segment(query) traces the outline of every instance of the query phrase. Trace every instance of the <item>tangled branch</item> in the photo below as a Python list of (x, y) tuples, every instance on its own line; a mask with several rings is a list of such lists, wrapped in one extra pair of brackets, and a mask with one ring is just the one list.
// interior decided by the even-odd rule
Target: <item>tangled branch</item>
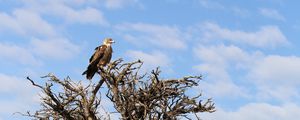
[[(41, 109), (32, 114), (29, 112), (22, 114), (36, 119), (50, 120), (48, 119), (82, 120), (93, 120), (106, 119), (97, 112), (101, 101), (101, 96), (99, 90), (104, 82), (108, 88), (106, 95), (113, 104), (115, 109), (119, 112), (122, 120), (133, 120), (142, 119), (155, 120), (162, 119), (173, 120), (182, 117), (189, 119), (188, 113), (209, 112), (214, 112), (215, 110), (214, 104), (210, 98), (204, 102), (200, 101), (201, 93), (197, 96), (193, 97), (188, 96), (186, 91), (190, 88), (198, 86), (198, 82), (202, 79), (202, 76), (188, 76), (177, 79), (161, 79), (160, 76), (161, 71), (158, 68), (152, 71), (148, 74), (138, 74), (143, 64), (140, 60), (124, 64), (122, 58), (111, 62), (106, 68), (100, 67), (98, 72), (100, 76), (100, 80), (93, 83), (92, 81), (86, 86), (82, 85), (81, 82), (75, 83), (68, 77), (63, 80), (58, 79), (55, 75), (49, 74), (43, 77), (41, 77), (49, 80), (43, 85), (36, 84), (31, 78), (27, 77), (32, 85), (42, 90), (44, 94), (41, 98), (42, 100)], [(53, 86), (61, 87), (63, 91), (57, 91), (60, 89), (54, 89)], [(109, 114), (107, 119), (110, 119)]]
[(150, 75), (139, 75), (138, 73), (143, 63), (139, 60), (134, 62), (123, 64), (118, 64), (122, 62), (122, 58), (111, 63), (106, 69), (102, 68), (100, 73), (101, 77), (105, 80), (109, 90), (106, 95), (114, 104), (115, 109), (119, 112), (124, 120), (133, 119), (147, 119), (151, 120), (162, 119), (176, 119), (181, 116), (188, 118), (187, 113), (208, 112), (214, 112), (215, 110), (214, 104), (212, 102), (210, 98), (205, 102), (200, 101), (201, 94), (195, 97), (189, 97), (186, 93), (187, 89), (198, 85), (198, 81), (202, 79), (202, 76), (188, 76), (178, 79), (160, 79), (159, 76), (161, 71), (157, 68), (158, 69), (152, 71)]

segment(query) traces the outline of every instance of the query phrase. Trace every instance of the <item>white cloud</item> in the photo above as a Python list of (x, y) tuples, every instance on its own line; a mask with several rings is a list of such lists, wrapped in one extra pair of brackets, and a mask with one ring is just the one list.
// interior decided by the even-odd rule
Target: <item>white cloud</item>
[[(102, 1), (100, 0), (56, 0), (56, 2), (62, 2), (68, 5), (75, 6), (85, 6), (83, 5), (92, 6), (99, 6), (97, 5), (102, 4)], [(55, 0), (51, 0), (53, 1)]]
[(20, 63), (26, 65), (28, 64), (33, 65), (40, 65), (43, 63), (37, 59), (36, 58), (29, 50), (29, 49), (21, 47), (16, 45), (10, 44), (0, 43), (0, 60), (2, 61), (6, 61), (6, 63), (15, 62)]
[(131, 3), (131, 5), (140, 3), (137, 1), (139, 0), (103, 0), (105, 4), (106, 7), (110, 9), (113, 9), (122, 8), (127, 5), (130, 5)]
[(140, 60), (144, 62), (143, 67), (144, 68), (148, 70), (151, 70), (156, 68), (157, 67), (165, 67), (170, 65), (171, 63), (170, 59), (164, 54), (162, 52), (156, 51), (150, 53), (146, 53), (141, 51), (136, 51), (130, 50), (125, 53), (129, 58), (129, 59), (136, 60), (140, 59)]
[(40, 58), (54, 59), (59, 60), (63, 60), (68, 59), (75, 56), (76, 55), (80, 52), (80, 46), (71, 42), (70, 40), (62, 38), (52, 39), (43, 40), (34, 38), (36, 39), (31, 40), (29, 44), (15, 45), (17, 44), (7, 43), (0, 43), (0, 59), (2, 62), (9, 63), (13, 63), (13, 64), (17, 63), (25, 65), (30, 65), (39, 66), (43, 65), (43, 63)]
[[(44, 16), (50, 16), (54, 18), (57, 17), (62, 18), (66, 23), (71, 24), (75, 23), (88, 24), (93, 24), (106, 26), (109, 25), (108, 21), (104, 17), (103, 13), (99, 10), (95, 8), (91, 7), (87, 7), (73, 8), (72, 6), (68, 6), (64, 1), (56, 1), (58, 0), (50, 1), (40, 1), (33, 0), (29, 1), (23, 1), (22, 7), (13, 9), (11, 13), (0, 12), (0, 32), (4, 32), (8, 30), (19, 34), (29, 36), (55, 37), (60, 36), (54, 26), (50, 21), (49, 19), (43, 19)], [(64, 24), (64, 22), (61, 22), (57, 24)]]
[[(16, 92), (16, 93), (21, 92), (22, 92), (26, 93), (26, 89), (28, 88), (24, 87), (27, 85), (23, 86), (25, 83), (25, 79), (24, 77), (24, 81), (20, 80), (21, 79), (13, 76), (10, 76), (0, 73), (0, 78), (2, 85), (1, 83), (0, 91), (1, 93)], [(15, 90), (17, 91), (12, 91)], [(19, 93), (20, 94), (22, 93)]]
[(213, 9), (224, 9), (224, 6), (218, 2), (209, 0), (198, 0), (201, 6), (206, 8)]
[(68, 10), (66, 14), (65, 15), (65, 19), (70, 22), (73, 23), (71, 22), (86, 23), (93, 23), (101, 25), (107, 25), (109, 24), (107, 20), (104, 17), (103, 13), (100, 11), (94, 8), (87, 8), (85, 9), (76, 11)]
[(92, 24), (107, 25), (109, 24), (107, 20), (104, 17), (103, 13), (100, 11), (94, 8), (88, 7), (83, 9), (79, 9), (77, 10), (63, 4), (58, 2), (54, 2), (56, 3), (51, 3), (41, 8), (40, 8), (43, 12), (44, 10), (43, 14), (49, 14), (53, 15), (58, 16), (64, 19), (69, 23), (75, 23)]
[(280, 82), (277, 84), (284, 85), (282, 84), (295, 85), (300, 84), (299, 78), (300, 80), (300, 74), (299, 76), (298, 72), (300, 69), (300, 58), (295, 56), (282, 56), (274, 55), (270, 55), (266, 57), (262, 60), (263, 61), (257, 62), (253, 68), (254, 68), (251, 72), (252, 75), (259, 77), (256, 79), (261, 79), (273, 81), (274, 82), (275, 81)]
[(221, 28), (219, 25), (212, 23), (207, 22), (198, 27), (203, 30), (202, 31), (203, 35), (203, 39), (208, 40), (213, 40), (217, 39), (226, 40), (230, 41), (234, 43), (238, 43), (245, 44), (257, 47), (265, 48), (266, 47), (275, 47), (288, 44), (288, 42), (285, 36), (277, 26), (263, 26), (258, 30), (253, 32), (249, 32), (237, 30), (232, 30), (225, 28)]
[[(227, 46), (222, 45), (211, 45), (210, 41), (204, 45), (201, 45), (193, 49), (195, 54), (202, 62), (194, 68), (201, 73), (207, 74), (208, 78), (207, 82), (205, 81), (202, 88), (207, 90), (212, 95), (217, 97), (229, 95), (235, 95), (241, 97), (249, 92), (253, 95), (245, 96), (246, 97), (260, 101), (274, 101), (279, 102), (292, 101), (300, 98), (299, 90), (300, 83), (299, 81), (300, 77), (297, 73), (300, 69), (300, 58), (295, 56), (264, 55), (261, 51), (251, 52), (247, 52), (236, 46), (231, 45)], [(204, 23), (203, 38), (208, 40), (223, 39), (233, 42), (233, 44), (238, 43), (242, 43), (259, 47), (265, 47), (269, 46), (274, 47), (288, 43), (288, 41), (278, 28), (274, 26), (265, 26), (255, 32), (247, 32), (236, 30), (232, 30), (220, 27), (216, 24), (210, 23)], [(241, 85), (241, 79), (250, 86)], [(233, 73), (239, 72), (238, 77)], [(236, 84), (237, 78), (240, 85)], [(243, 71), (244, 75), (240, 74), (240, 71)]]
[(32, 34), (39, 33), (37, 34), (48, 36), (52, 36), (56, 35), (56, 33), (53, 27), (48, 22), (43, 19), (37, 14), (33, 12), (25, 10), (19, 9), (17, 11), (16, 9), (13, 13), (16, 17), (17, 22), (19, 23), (21, 27), (25, 29), (25, 31), (30, 32)]
[(248, 93), (249, 93), (246, 88), (242, 87), (235, 83), (231, 80), (225, 79), (214, 79), (214, 77), (210, 77), (209, 75), (213, 76), (213, 74), (209, 74), (207, 78), (207, 76), (203, 76), (205, 80), (196, 88), (200, 91), (204, 91), (202, 92), (206, 94), (204, 95), (207, 96), (218, 99), (229, 99), (244, 98), (248, 98), (252, 96), (248, 95)]
[[(278, 102), (293, 101), (300, 98), (300, 89), (297, 87), (300, 86), (300, 81), (299, 83), (300, 76), (297, 71), (300, 71), (300, 58), (295, 56), (265, 55), (259, 51), (250, 53), (243, 50), (237, 47), (232, 45), (228, 46), (221, 45), (213, 46), (207, 46), (201, 45), (193, 49), (194, 53), (202, 62), (198, 65), (194, 67), (198, 72), (203, 73), (207, 76), (206, 81), (199, 87), (215, 97), (222, 97), (228, 95), (232, 96), (245, 97), (260, 101), (274, 101)], [(235, 72), (241, 72), (242, 71), (246, 74), (241, 74), (239, 73), (239, 77), (236, 76)], [(247, 86), (240, 84), (235, 83), (237, 80), (238, 77), (238, 83), (247, 83)], [(251, 95), (248, 93), (251, 92)]]
[(258, 61), (257, 61), (249, 71), (248, 78), (252, 81), (257, 85), (259, 91), (258, 92), (258, 98), (267, 99), (273, 99), (275, 98), (282, 101), (289, 100), (297, 98), (300, 98), (299, 89), (300, 83), (299, 78), (300, 80), (300, 76), (298, 71), (300, 71), (300, 59), (299, 57), (291, 56), (286, 56), (270, 55), (263, 58), (265, 59)]
[(67, 39), (62, 38), (59, 38), (55, 39), (44, 40), (36, 39), (32, 39), (30, 43), (31, 43), (32, 48), (33, 52), (39, 56), (47, 58), (56, 59), (67, 59), (79, 53), (80, 47)]
[[(213, 46), (204, 46), (201, 45), (194, 49), (194, 53), (202, 62), (198, 65), (194, 67), (198, 72), (206, 74), (208, 80), (204, 81), (203, 85), (199, 86), (210, 94), (216, 97), (220, 97), (228, 95), (233, 95), (241, 97), (246, 97), (253, 98), (259, 101), (274, 101), (279, 102), (292, 101), (300, 98), (300, 89), (297, 87), (300, 86), (300, 81), (299, 83), (300, 76), (297, 71), (300, 71), (300, 58), (295, 56), (265, 55), (259, 51), (250, 53), (246, 52), (241, 49), (237, 47), (232, 45), (228, 46), (221, 45)], [(248, 86), (236, 84), (237, 78), (239, 83), (243, 82), (248, 84)], [(236, 76), (235, 72), (241, 72), (242, 71), (246, 74), (241, 74), (239, 73), (239, 77)], [(247, 93), (251, 91), (251, 96)]]
[(1, 81), (0, 88), (0, 107), (1, 105), (0, 111), (1, 117), (7, 116), (6, 117), (8, 118), (2, 118), (5, 119), (13, 119), (19, 116), (12, 116), (13, 113), (17, 112), (21, 112), (25, 113), (28, 110), (32, 110), (34, 106), (39, 104), (34, 102), (37, 101), (37, 100), (35, 88), (31, 85), (29, 81), (26, 81), (25, 77), (23, 78), (18, 77), (14, 76), (10, 76), (5, 74), (0, 73), (0, 83)]
[[(41, 1), (31, 0), (30, 2), (27, 1), (23, 1), (25, 8), (41, 15), (53, 15), (51, 16), (62, 18), (66, 23), (73, 24), (73, 23), (90, 24), (102, 25), (104, 26), (109, 25), (108, 21), (105, 18), (102, 12), (94, 7), (93, 8), (90, 4), (94, 3), (96, 4), (99, 2), (92, 0), (80, 0), (72, 1), (64, 0), (66, 1), (61, 0)], [(87, 4), (90, 6), (88, 7), (84, 6)]]
[(250, 54), (244, 51), (240, 48), (236, 46), (232, 45), (230, 45), (226, 46), (222, 44), (220, 45), (199, 45), (198, 47), (194, 48), (194, 52), (198, 58), (206, 63), (217, 65), (218, 67), (223, 68), (230, 67), (228, 66), (233, 67), (231, 64), (235, 64), (237, 66), (233, 66), (237, 68), (242, 68), (246, 67), (247, 64), (244, 63), (254, 62), (253, 59), (254, 58), (260, 57), (262, 54), (261, 52), (257, 51), (252, 54)]
[(248, 10), (244, 8), (234, 7), (232, 8), (232, 12), (238, 16), (243, 17), (241, 18), (245, 18), (251, 16), (251, 12)]
[(261, 14), (266, 17), (278, 20), (285, 21), (285, 17), (282, 15), (276, 10), (274, 9), (262, 8), (259, 10), (260, 14)]
[(234, 111), (224, 110), (220, 108), (217, 108), (217, 111), (214, 113), (204, 114), (200, 114), (201, 118), (205, 120), (295, 120), (300, 117), (299, 113), (300, 111), (300, 107), (297, 105), (292, 103), (288, 103), (281, 105), (271, 105), (267, 103), (249, 103), (240, 107), (238, 110)]
[(120, 32), (124, 39), (129, 41), (135, 44), (139, 44), (139, 45), (143, 44), (148, 46), (150, 44), (160, 47), (165, 48), (179, 49), (183, 49), (186, 48), (185, 40), (185, 36), (178, 28), (164, 25), (156, 25), (152, 24), (138, 23), (134, 24), (126, 23), (128, 24), (124, 24), (116, 25), (116, 29)]
[(16, 18), (14, 18), (6, 13), (1, 13), (0, 11), (0, 31), (7, 31), (7, 30), (22, 34), (24, 34), (25, 31), (23, 29), (15, 19)]
[(208, 80), (204, 81), (202, 85), (199, 87), (215, 97), (223, 97), (228, 95), (236, 97), (248, 97), (246, 93), (248, 93), (247, 92), (244, 87), (238, 85), (232, 81), (231, 74), (227, 71), (234, 70), (244, 70), (250, 67), (254, 61), (254, 58), (258, 58), (262, 55), (261, 54), (260, 52), (255, 52), (251, 54), (248, 53), (237, 47), (232, 45), (228, 46), (221, 45), (215, 46), (203, 46), (201, 45), (196, 48), (194, 48), (194, 52), (197, 58), (198, 57), (202, 62), (202, 63), (194, 67), (196, 70), (203, 74), (203, 73), (206, 74)]
[(6, 13), (0, 13), (0, 32), (1, 30), (4, 31), (9, 30), (22, 35), (26, 35), (33, 36), (31, 35), (48, 36), (55, 36), (56, 34), (55, 30), (54, 29), (51, 24), (50, 24), (39, 16), (39, 15), (31, 11), (30, 11), (23, 9), (17, 9), (13, 11), (12, 15), (10, 15)]

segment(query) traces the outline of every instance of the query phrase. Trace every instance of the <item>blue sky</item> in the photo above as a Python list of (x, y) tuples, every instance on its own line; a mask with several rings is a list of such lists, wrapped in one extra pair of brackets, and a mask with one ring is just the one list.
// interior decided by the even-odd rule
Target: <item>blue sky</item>
[(30, 76), (38, 82), (44, 83), (39, 77), (51, 72), (62, 78), (69, 76), (75, 80), (85, 80), (81, 74), (88, 64), (88, 60), (96, 46), (100, 45), (105, 37), (112, 37), (115, 41), (113, 59), (123, 58), (127, 61), (140, 59), (145, 62), (144, 71), (150, 70), (158, 66), (163, 70), (162, 77), (180, 77), (186, 75), (203, 75), (204, 79), (199, 87), (193, 89), (196, 93), (201, 91), (206, 99), (212, 97), (216, 104), (217, 112), (209, 114), (199, 114), (204, 120), (294, 120), (300, 117), (300, 73), (299, 35), (300, 27), (299, 1), (293, 0), (253, 0), (249, 1), (241, 0), (237, 1), (213, 0), (127, 0), (17, 0), (0, 0), (0, 107), (0, 119), (27, 119), (11, 113), (18, 112), (32, 111), (38, 108), (39, 102), (38, 89), (31, 86), (25, 77)]

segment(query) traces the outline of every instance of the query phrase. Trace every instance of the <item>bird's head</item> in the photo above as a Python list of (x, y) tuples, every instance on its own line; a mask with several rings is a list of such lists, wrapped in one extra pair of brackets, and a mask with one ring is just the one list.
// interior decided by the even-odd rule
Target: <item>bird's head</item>
[(113, 41), (112, 38), (105, 38), (103, 42), (104, 45), (108, 45), (109, 46), (113, 43), (115, 43), (114, 39)]

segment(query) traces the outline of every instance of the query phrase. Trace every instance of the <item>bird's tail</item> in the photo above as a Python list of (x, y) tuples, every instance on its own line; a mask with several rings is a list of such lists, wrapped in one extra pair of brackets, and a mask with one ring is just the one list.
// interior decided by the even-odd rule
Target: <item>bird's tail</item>
[(84, 75), (86, 74), (86, 78), (89, 80), (91, 80), (97, 71), (98, 70), (96, 65), (93, 65), (96, 63), (93, 63), (89, 65), (86, 71), (85, 71), (81, 74)]
[(89, 70), (87, 70), (83, 72), (82, 75), (85, 75), (86, 73), (86, 79), (91, 80), (96, 72)]
[(82, 75), (85, 75), (87, 72), (87, 70), (83, 72)]

